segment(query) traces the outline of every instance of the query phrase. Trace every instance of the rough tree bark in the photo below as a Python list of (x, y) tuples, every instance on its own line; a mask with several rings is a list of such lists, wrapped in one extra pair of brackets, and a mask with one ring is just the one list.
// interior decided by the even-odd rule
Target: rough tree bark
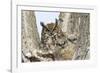
[[(32, 53), (35, 49), (39, 48), (39, 44), (40, 40), (37, 28), (35, 15), (34, 12), (35, 11), (23, 10), (22, 11), (21, 16), (22, 14), (21, 18), (22, 16), (22, 28), (21, 32), (22, 46), (22, 53), (23, 51), (25, 55), (30, 56), (32, 55)], [(23, 54), (22, 55), (22, 61), (25, 62), (29, 61), (29, 60), (25, 58)], [(31, 53), (31, 54), (29, 53), (30, 51)]]
[[(67, 47), (59, 52), (61, 56), (61, 60), (70, 60), (74, 59), (78, 60), (89, 59), (89, 55), (90, 41), (90, 21), (89, 23), (90, 19), (90, 14), (88, 13), (68, 13), (60, 12), (59, 18), (63, 20), (63, 22), (60, 22), (59, 25), (62, 30), (65, 34), (66, 35), (66, 39), (68, 42), (68, 43)], [(27, 62), (31, 60), (28, 59), (24, 57), (26, 56), (30, 57), (35, 55), (36, 53), (35, 51), (39, 50), (41, 49), (40, 53), (39, 51), (40, 56), (43, 55), (47, 55), (49, 54), (45, 54), (48, 52), (44, 52), (40, 46), (40, 40), (37, 28), (35, 15), (34, 12), (35, 11), (23, 10), (22, 11), (21, 15), (22, 19), (21, 35), (21, 39), (22, 55), (22, 62)], [(45, 58), (37, 56), (36, 54), (36, 56), (39, 58), (41, 58), (42, 61), (48, 61), (50, 59), (51, 61), (51, 58), (47, 57)], [(37, 62), (39, 60), (33, 57), (31, 58), (36, 59)]]
[(68, 50), (66, 54), (66, 51), (63, 52), (64, 55), (65, 53), (64, 58), (65, 58), (67, 54), (67, 53), (70, 54), (71, 52), (70, 58), (75, 59), (89, 59), (89, 55), (90, 41), (90, 14), (88, 13), (77, 13), (71, 12), (73, 13), (67, 13), (61, 12), (59, 16), (59, 18), (63, 20), (63, 22), (60, 22), (60, 26), (62, 30), (65, 34), (67, 39), (70, 38), (75, 39), (77, 40), (73, 42), (75, 43), (71, 43), (68, 39), (68, 45), (67, 49), (71, 49), (72, 50), (68, 53)]

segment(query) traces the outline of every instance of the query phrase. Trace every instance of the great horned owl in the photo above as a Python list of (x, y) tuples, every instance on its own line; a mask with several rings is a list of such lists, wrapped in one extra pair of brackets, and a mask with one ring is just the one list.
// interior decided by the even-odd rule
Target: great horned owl
[(42, 27), (41, 39), (41, 43), (42, 43), (44, 49), (52, 52), (56, 58), (58, 55), (60, 50), (64, 48), (67, 44), (66, 38), (65, 34), (64, 34), (59, 26), (57, 18), (55, 22), (56, 23), (49, 23), (46, 25), (42, 22), (40, 22), (40, 23)]

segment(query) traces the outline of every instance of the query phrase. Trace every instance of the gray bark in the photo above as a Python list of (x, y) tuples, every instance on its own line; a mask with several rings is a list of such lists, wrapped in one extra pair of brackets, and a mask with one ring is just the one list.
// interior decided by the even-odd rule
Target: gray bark
[[(71, 47), (74, 45), (75, 47), (72, 49), (76, 51), (72, 53), (74, 53), (73, 58), (74, 59), (89, 59), (89, 55), (90, 41), (90, 14), (88, 13), (72, 13), (74, 12), (70, 13), (67, 13), (61, 12), (59, 16), (59, 18), (63, 20), (63, 22), (60, 22), (60, 26), (62, 30), (65, 34), (67, 39), (70, 39), (68, 38), (73, 39), (77, 39), (77, 40), (73, 42), (75, 43), (71, 43), (68, 41), (69, 44), (68, 47)], [(67, 48), (69, 49), (71, 48)]]
[[(59, 18), (63, 20), (63, 22), (59, 22), (59, 25), (64, 34), (65, 34), (67, 42), (68, 42), (67, 47), (66, 47), (59, 52), (58, 52), (60, 56), (61, 60), (73, 60), (71, 59), (78, 60), (89, 59), (90, 51), (89, 53), (90, 49), (89, 51), (90, 45), (90, 14), (88, 13), (67, 13), (61, 12), (59, 16)], [(30, 57), (36, 61), (40, 60), (41, 61), (52, 61), (52, 54), (48, 51), (44, 50), (44, 48), (40, 46), (41, 44), (37, 28), (36, 20), (35, 16), (34, 11), (24, 10), (22, 10), (22, 11), (21, 15), (22, 14), (21, 18), (22, 16), (21, 22), (22, 20), (21, 29), (21, 39), (22, 55), (22, 61), (25, 62), (29, 62), (30, 60), (26, 58), (25, 57), (25, 56)], [(43, 56), (45, 57), (42, 57)]]
[[(35, 11), (22, 10), (22, 14), (21, 12), (22, 16), (21, 15), (22, 19), (21, 22), (22, 20), (22, 26), (21, 35), (22, 43), (21, 47), (22, 45), (22, 50), (25, 55), (30, 56), (32, 55), (32, 52), (34, 52), (34, 49), (38, 49), (39, 48), (39, 44), (40, 40), (37, 28), (35, 15), (34, 12)], [(22, 58), (25, 62), (28, 61), (28, 60), (24, 58), (23, 54), (22, 53)], [(30, 50), (31, 53), (29, 53)]]
[[(22, 62), (34, 62), (37, 61), (35, 62), (40, 61), (51, 61), (52, 60), (51, 56), (53, 55), (47, 52), (49, 51), (42, 50), (44, 49), (39, 45), (41, 45), (38, 31), (37, 27), (35, 14), (34, 11), (24, 10), (23, 9), (21, 14), (23, 15), (21, 16), (22, 18), (21, 22), (22, 20), (22, 26), (21, 30), (22, 28), (21, 33), (21, 42), (22, 46), (21, 44), (22, 50)], [(41, 57), (44, 56), (46, 57)], [(46, 56), (47, 54), (47, 58)], [(49, 56), (51, 57), (48, 57)]]

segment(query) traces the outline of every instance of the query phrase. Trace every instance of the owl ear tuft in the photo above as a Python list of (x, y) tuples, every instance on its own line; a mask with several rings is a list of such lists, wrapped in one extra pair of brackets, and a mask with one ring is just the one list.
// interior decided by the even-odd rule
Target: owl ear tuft
[(45, 26), (43, 22), (40, 22), (40, 24), (43, 28)]
[(55, 19), (55, 24), (58, 25), (58, 21), (59, 20)]
[(55, 24), (52, 30), (52, 33), (54, 31), (58, 24), (58, 20), (56, 18), (55, 20)]
[(43, 22), (40, 22), (40, 24), (41, 26), (49, 31), (49, 29), (45, 26)]

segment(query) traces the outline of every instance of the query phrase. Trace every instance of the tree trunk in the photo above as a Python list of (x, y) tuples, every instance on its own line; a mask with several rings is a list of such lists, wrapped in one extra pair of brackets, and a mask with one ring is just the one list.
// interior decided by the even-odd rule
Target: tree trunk
[[(21, 18), (22, 16), (22, 22), (21, 27), (22, 25), (21, 33), (21, 37), (22, 47), (21, 45), (23, 53), (28, 56), (29, 56), (33, 55), (28, 52), (30, 51), (31, 52), (38, 48), (39, 48), (40, 39), (39, 36), (36, 23), (36, 19), (35, 16), (34, 11), (24, 10), (23, 9), (21, 14), (22, 14)], [(26, 62), (29, 60), (25, 58), (23, 54), (22, 55), (22, 61)]]
[[(75, 52), (73, 52), (73, 56), (71, 56), (73, 60), (74, 59), (89, 59), (89, 55), (90, 41), (90, 14), (88, 13), (72, 13), (74, 12), (70, 13), (67, 13), (61, 12), (59, 16), (59, 18), (63, 20), (63, 22), (60, 22), (60, 26), (62, 30), (65, 34), (68, 41), (68, 47), (72, 47), (74, 44), (73, 51), (75, 50)], [(74, 41), (73, 42), (75, 43), (71, 43), (68, 39), (73, 39), (74, 37)], [(66, 48), (69, 49), (71, 48)], [(76, 38), (76, 42), (75, 40)]]

